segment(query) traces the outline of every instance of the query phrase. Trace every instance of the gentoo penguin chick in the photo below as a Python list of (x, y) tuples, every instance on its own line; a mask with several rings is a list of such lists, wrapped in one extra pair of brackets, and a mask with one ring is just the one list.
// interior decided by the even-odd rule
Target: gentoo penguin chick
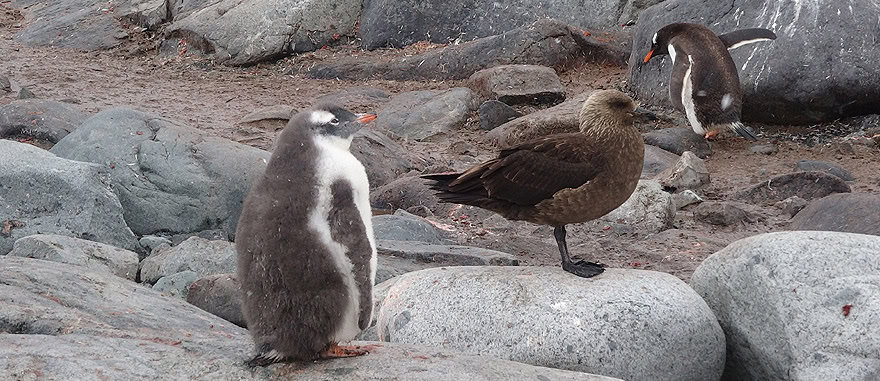
[(510, 220), (520, 220), (553, 226), (564, 270), (587, 279), (603, 272), (603, 266), (582, 260), (573, 263), (567, 247), (565, 225), (593, 220), (611, 212), (626, 201), (636, 188), (643, 167), (644, 147), (642, 137), (633, 125), (633, 114), (637, 106), (630, 97), (616, 90), (602, 90), (594, 93), (586, 100), (579, 115), (580, 132), (555, 134), (534, 139), (503, 150), (496, 158), (475, 166), (461, 173), (431, 174), (421, 176), (433, 181), (432, 186), (441, 201), (475, 206), (495, 212)]
[(357, 348), (336, 345), (350, 340), (370, 324), (372, 313), (372, 288), (375, 278), (377, 261), (369, 201), (369, 186), (364, 167), (349, 151), (352, 136), (363, 124), (375, 119), (375, 115), (356, 115), (335, 105), (323, 104), (295, 115), (281, 134), (263, 175), (256, 180), (246, 197), (236, 231), (237, 271), (243, 294), (243, 313), (258, 353), (250, 365), (263, 365), (280, 361), (353, 356), (367, 353)]
[(667, 54), (674, 60), (669, 86), (670, 99), (675, 108), (685, 113), (690, 124), (695, 132), (709, 139), (725, 127), (750, 140), (758, 140), (751, 129), (743, 125), (740, 120), (743, 94), (736, 67), (728, 50), (759, 41), (775, 40), (776, 36), (772, 31), (761, 28), (744, 29), (717, 36), (708, 28), (702, 25), (685, 23), (673, 23), (662, 28), (653, 36), (651, 49), (644, 58), (644, 63), (648, 63), (651, 58), (660, 55)]

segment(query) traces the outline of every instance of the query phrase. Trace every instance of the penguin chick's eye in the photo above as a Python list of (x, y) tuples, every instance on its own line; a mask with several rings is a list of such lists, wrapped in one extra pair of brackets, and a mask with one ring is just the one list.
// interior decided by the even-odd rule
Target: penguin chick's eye
[(339, 120), (337, 118), (333, 118), (330, 122), (330, 124), (334, 125), (338, 125), (339, 124)]

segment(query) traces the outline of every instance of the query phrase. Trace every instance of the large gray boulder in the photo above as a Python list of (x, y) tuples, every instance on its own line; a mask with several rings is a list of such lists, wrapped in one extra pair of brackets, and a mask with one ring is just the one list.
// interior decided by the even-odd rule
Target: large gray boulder
[(880, 35), (880, 26), (877, 22), (877, 3), (871, 0), (855, 0), (844, 5), (831, 1), (801, 2), (771, 2), (756, 0), (669, 0), (642, 11), (635, 31), (630, 60), (630, 84), (639, 99), (649, 104), (668, 105), (668, 84), (672, 61), (668, 57), (653, 60), (645, 66), (640, 62), (648, 52), (653, 34), (663, 26), (675, 22), (691, 22), (706, 25), (718, 34), (744, 28), (761, 27), (771, 29), (779, 36), (775, 41), (756, 43), (732, 50), (731, 55), (738, 69), (744, 94), (743, 120), (776, 124), (810, 124), (833, 120), (846, 116), (865, 114), (880, 107), (880, 76), (873, 74), (880, 71), (880, 64), (871, 58), (880, 55), (880, 45), (876, 44), (875, 36)]
[(764, 203), (774, 203), (795, 196), (808, 200), (819, 198), (835, 193), (848, 193), (852, 191), (847, 183), (838, 177), (822, 172), (797, 172), (773, 177), (766, 182), (762, 182), (736, 192), (735, 198), (741, 200), (757, 204)]
[(346, 58), (342, 57), (309, 67), (306, 74), (312, 78), (329, 79), (371, 79), (378, 78), (390, 80), (421, 80), (466, 79), (477, 71), (495, 66), (509, 64), (526, 64), (539, 65), (562, 69), (572, 65), (587, 62), (624, 66), (626, 53), (613, 43), (601, 40), (559, 21), (548, 19), (541, 19), (531, 24), (508, 30), (503, 33), (460, 44), (451, 44), (445, 47), (433, 49), (423, 53), (391, 60), (380, 57), (373, 59), (364, 56)]
[(577, 0), (518, 0), (502, 2), (487, 0), (456, 0), (442, 3), (428, 0), (365, 0), (360, 26), (360, 31), (364, 47), (370, 49), (388, 46), (399, 47), (425, 40), (437, 43), (446, 43), (454, 41), (469, 41), (476, 38), (494, 35), (528, 24), (540, 18), (553, 18), (582, 28), (606, 30), (619, 30), (619, 25), (634, 19), (640, 10), (661, 0), (642, 1), (638, 0), (606, 0), (585, 2)]
[(824, 232), (782, 232), (758, 235), (737, 241), (706, 259), (692, 275), (691, 284), (710, 306), (719, 320), (727, 338), (727, 357), (724, 380), (876, 380), (880, 366), (880, 299), (876, 298), (880, 285), (880, 237), (846, 233)]
[(0, 107), (0, 138), (14, 137), (23, 137), (36, 139), (52, 143), (56, 143), (80, 125), (80, 124), (91, 115), (68, 104), (56, 101), (36, 99), (23, 99), (14, 101)]
[(57, 157), (51, 153), (31, 145), (0, 139), (0, 217), (0, 255), (8, 253), (17, 239), (34, 234), (54, 234), (91, 240), (134, 251), (142, 251), (136, 239), (123, 218), (123, 209), (119, 199), (112, 191), (107, 169), (100, 165), (69, 160)]
[(212, 55), (217, 61), (232, 65), (248, 65), (294, 53), (312, 51), (338, 39), (342, 35), (351, 35), (356, 27), (361, 10), (361, 0), (349, 0), (328, 2), (319, 0), (225, 0), (211, 4), (176, 21), (168, 27), (168, 39), (187, 39), (188, 46)]
[(141, 262), (141, 281), (148, 283), (155, 283), (161, 278), (169, 276), (186, 271), (193, 271), (198, 276), (194, 280), (209, 275), (228, 273), (234, 273), (236, 269), (236, 251), (233, 243), (220, 240), (209, 240), (198, 237), (191, 237), (176, 246), (159, 249)]
[(76, 238), (49, 234), (36, 234), (19, 239), (14, 244), (13, 248), (7, 255), (40, 259), (86, 267), (134, 281), (137, 277), (139, 257), (137, 253), (100, 243)]
[(815, 200), (797, 213), (789, 226), (789, 230), (800, 230), (831, 231), (866, 234), (880, 236), (880, 195), (867, 193), (837, 193)]
[(97, 163), (108, 167), (114, 190), (118, 195), (125, 212), (125, 221), (138, 236), (161, 233), (189, 233), (212, 229), (222, 229), (230, 239), (234, 234), (242, 203), (251, 182), (255, 177), (261, 175), (270, 156), (268, 152), (214, 136), (161, 117), (125, 108), (116, 108), (97, 113), (52, 148), (51, 152), (68, 159)]
[(378, 113), (378, 117), (375, 123), (377, 127), (391, 132), (403, 138), (421, 141), (438, 135), (445, 134), (464, 125), (469, 114), (477, 108), (477, 103), (472, 90), (468, 88), (458, 87), (445, 90), (424, 90), (400, 93), (392, 98)]
[(716, 319), (704, 301), (685, 283), (672, 275), (651, 271), (610, 269), (592, 279), (580, 278), (554, 267), (490, 267), (482, 266), (424, 270), (400, 276), (389, 289), (380, 309), (377, 324), (379, 337), (384, 341), (442, 347), (477, 354), (495, 356), (529, 364), (601, 374), (628, 380), (718, 380), (721, 374), (724, 362), (724, 337)]
[(352, 380), (396, 379), (425, 381), (445, 378), (467, 380), (528, 379), (611, 381), (615, 379), (576, 372), (538, 367), (489, 357), (458, 353), (447, 349), (376, 342), (355, 342), (356, 345), (371, 346), (371, 353), (367, 356), (304, 364), (280, 364), (267, 367), (248, 368), (245, 363), (252, 355), (253, 344), (246, 330), (176, 298), (165, 297), (155, 291), (117, 277), (82, 267), (26, 258), (0, 256), (0, 333), (0, 379), (30, 379), (30, 374), (49, 379), (158, 379), (167, 378), (217, 380), (273, 380), (294, 378), (305, 381), (321, 381), (341, 375)]

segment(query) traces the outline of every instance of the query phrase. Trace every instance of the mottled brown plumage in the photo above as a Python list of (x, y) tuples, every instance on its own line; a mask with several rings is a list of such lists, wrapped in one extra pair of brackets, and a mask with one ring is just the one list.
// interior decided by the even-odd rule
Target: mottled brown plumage
[(565, 269), (582, 276), (591, 276), (602, 272), (593, 264), (581, 262), (583, 266), (590, 265), (590, 270), (573, 269), (566, 246), (564, 225), (589, 221), (600, 217), (615, 209), (628, 199), (636, 187), (643, 165), (644, 147), (641, 135), (633, 126), (633, 113), (637, 106), (627, 95), (615, 90), (603, 90), (595, 93), (586, 101), (580, 113), (581, 132), (558, 134), (535, 139), (501, 151), (498, 157), (473, 167), (463, 173), (432, 174), (421, 176), (434, 181), (432, 187), (442, 201), (476, 206), (493, 211), (507, 218), (554, 226)]

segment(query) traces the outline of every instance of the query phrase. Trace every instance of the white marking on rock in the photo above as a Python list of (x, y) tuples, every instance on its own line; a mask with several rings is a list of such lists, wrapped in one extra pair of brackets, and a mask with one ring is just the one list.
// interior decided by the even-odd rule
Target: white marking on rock
[(358, 325), (360, 306), (360, 292), (353, 276), (353, 264), (347, 255), (348, 249), (345, 245), (333, 240), (330, 230), (329, 219), (332, 198), (331, 185), (338, 180), (347, 180), (352, 188), (354, 202), (360, 215), (372, 251), (370, 263), (370, 283), (375, 283), (377, 255), (371, 217), (372, 213), (369, 202), (369, 184), (364, 167), (348, 150), (351, 140), (333, 136), (319, 136), (312, 137), (319, 153), (316, 164), (316, 175), (318, 182), (318, 199), (315, 209), (310, 212), (308, 224), (309, 228), (317, 234), (320, 240), (327, 248), (335, 264), (341, 273), (348, 292), (348, 302), (345, 309), (342, 323), (332, 336), (332, 340), (339, 342), (351, 341), (361, 331)]
[(726, 110), (731, 106), (733, 102), (733, 98), (732, 94), (728, 93), (727, 93), (722, 96), (721, 103), (721, 107), (722, 111)]
[(310, 113), (310, 121), (315, 124), (324, 124), (328, 123), (336, 117), (332, 113), (322, 110), (315, 110)]
[(694, 99), (693, 98), (693, 85), (691, 75), (693, 64), (692, 56), (688, 55), (689, 66), (684, 75), (682, 93), (681, 92), (682, 100), (682, 104), (685, 110), (687, 118), (693, 129), (697, 134), (704, 135), (706, 132), (696, 115)]

